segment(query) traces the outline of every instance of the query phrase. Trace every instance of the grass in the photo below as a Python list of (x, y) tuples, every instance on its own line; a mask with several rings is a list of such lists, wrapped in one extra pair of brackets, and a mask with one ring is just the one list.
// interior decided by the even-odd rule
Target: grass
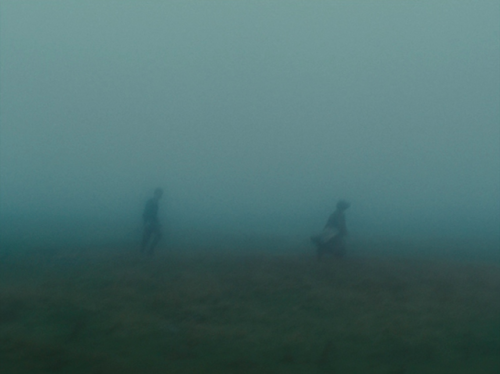
[(452, 261), (448, 260), (384, 255), (379, 257), (351, 256), (341, 261), (330, 259), (318, 264), (312, 253), (277, 254), (227, 251), (174, 250), (149, 258), (125, 249), (80, 248), (72, 250), (43, 249), (12, 252), (0, 261), (0, 373), (6, 373), (288, 373), (385, 373), (390, 374), (431, 373), (500, 373), (500, 265), (496, 263)]

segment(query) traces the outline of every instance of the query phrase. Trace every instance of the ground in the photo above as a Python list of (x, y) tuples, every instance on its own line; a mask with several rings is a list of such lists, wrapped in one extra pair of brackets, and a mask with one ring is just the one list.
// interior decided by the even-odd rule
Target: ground
[(41, 248), (9, 253), (0, 259), (0, 372), (5, 374), (24, 373), (305, 373), (385, 373), (389, 374), (434, 373), (500, 373), (500, 264), (496, 262), (458, 260), (410, 256), (351, 254), (341, 261), (329, 258), (319, 264), (312, 251), (272, 253), (268, 252), (219, 250), (179, 250), (161, 251), (154, 257), (140, 256), (133, 248)]

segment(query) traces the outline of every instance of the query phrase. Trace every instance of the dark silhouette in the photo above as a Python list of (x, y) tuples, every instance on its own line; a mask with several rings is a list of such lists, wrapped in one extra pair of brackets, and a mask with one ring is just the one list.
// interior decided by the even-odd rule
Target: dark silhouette
[(345, 238), (347, 235), (347, 228), (346, 224), (345, 211), (350, 207), (350, 203), (344, 200), (340, 200), (336, 205), (336, 209), (330, 216), (323, 230), (320, 234), (311, 237), (311, 240), (315, 245), (317, 249), (317, 254), (319, 261), (323, 256), (325, 254), (332, 254), (336, 257), (341, 258), (345, 256), (346, 251)]
[[(160, 187), (154, 190), (154, 196), (147, 201), (142, 217), (143, 217), (144, 228), (143, 233), (141, 248), (141, 253), (154, 254), (154, 249), (160, 240), (162, 236), (161, 231), (161, 226), (158, 219), (159, 201), (163, 195), (163, 191)], [(151, 243), (148, 251), (147, 249), (151, 236), (152, 238)]]

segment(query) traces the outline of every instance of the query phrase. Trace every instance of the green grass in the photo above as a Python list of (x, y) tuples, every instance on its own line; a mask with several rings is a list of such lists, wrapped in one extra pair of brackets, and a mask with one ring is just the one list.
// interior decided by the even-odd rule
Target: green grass
[(340, 261), (329, 259), (319, 264), (311, 253), (277, 254), (253, 254), (249, 251), (173, 251), (150, 258), (142, 257), (130, 250), (88, 248), (82, 249), (12, 251), (0, 261), (0, 373), (20, 373), (375, 373), (399, 374), (422, 373), (500, 373), (500, 264), (458, 262), (440, 259), (352, 256)]

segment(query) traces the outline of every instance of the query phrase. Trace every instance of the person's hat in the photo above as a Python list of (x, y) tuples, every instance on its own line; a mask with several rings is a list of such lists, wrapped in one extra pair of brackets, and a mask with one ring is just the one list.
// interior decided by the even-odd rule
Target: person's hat
[(349, 208), (350, 207), (350, 203), (345, 200), (339, 200), (336, 206), (338, 210), (345, 210)]

